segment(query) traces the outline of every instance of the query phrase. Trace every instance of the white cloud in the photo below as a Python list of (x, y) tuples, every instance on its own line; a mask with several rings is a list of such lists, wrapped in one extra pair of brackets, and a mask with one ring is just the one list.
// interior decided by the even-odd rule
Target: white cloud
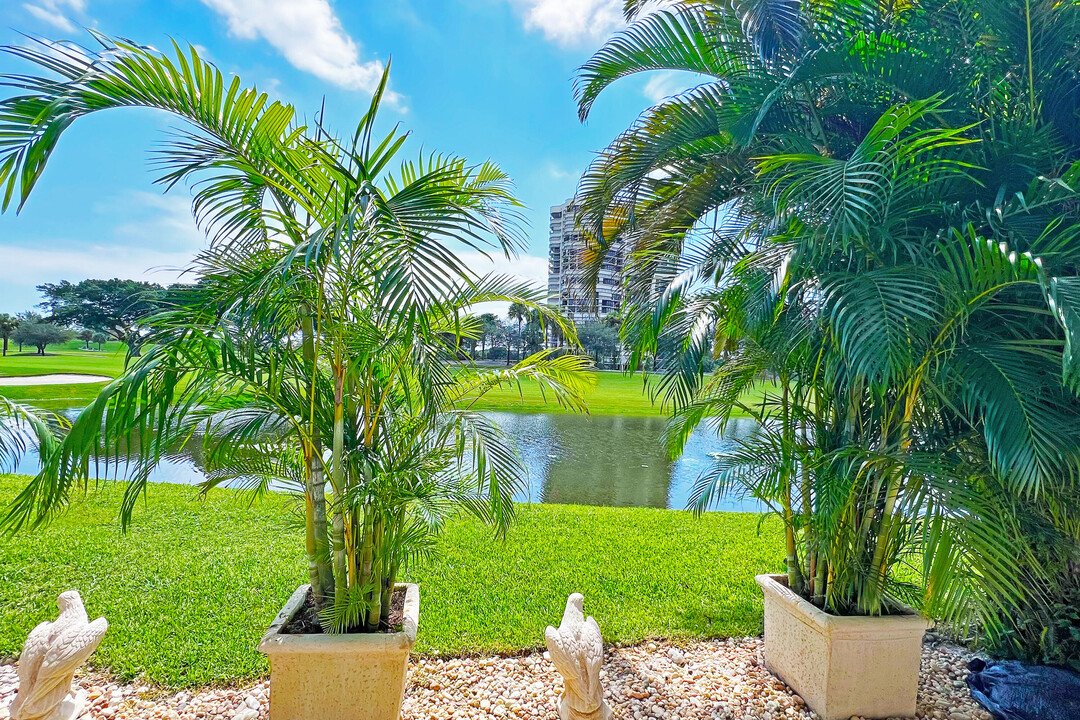
[(525, 28), (532, 30), (541, 30), (546, 38), (565, 47), (590, 41), (594, 42), (604, 40), (615, 30), (623, 26), (622, 0), (510, 0), (524, 12)]
[(191, 198), (179, 190), (167, 195), (144, 191), (130, 191), (94, 206), (95, 213), (113, 217), (119, 220), (112, 228), (111, 235), (115, 242), (141, 248), (152, 247), (157, 252), (167, 254), (184, 253), (188, 262), (207, 244), (205, 235), (195, 224), (191, 209)]
[[(296, 68), (343, 88), (373, 92), (377, 87), (384, 69), (383, 62), (376, 60), (361, 62), (358, 45), (345, 31), (328, 0), (200, 0), (226, 19), (230, 36), (248, 40), (263, 39), (276, 49)], [(388, 92), (386, 98), (391, 104), (400, 104), (400, 95)]]
[(575, 179), (579, 176), (577, 172), (565, 170), (551, 160), (546, 163), (546, 169), (549, 176), (555, 180), (562, 180)]
[(645, 97), (655, 104), (667, 98), (682, 92), (687, 89), (684, 74), (674, 71), (663, 71), (654, 74), (650, 77), (643, 90)]
[(481, 253), (472, 251), (458, 253), (458, 256), (466, 266), (479, 275), (494, 273), (510, 275), (517, 278), (529, 281), (538, 287), (546, 288), (548, 277), (548, 262), (546, 257), (530, 255), (520, 255), (508, 260), (503, 255), (492, 253), (491, 258), (487, 258)]
[(149, 192), (126, 192), (93, 207), (94, 214), (116, 217), (119, 221), (98, 235), (104, 239), (97, 242), (76, 242), (68, 238), (40, 238), (32, 246), (0, 244), (0, 254), (6, 267), (18, 268), (18, 272), (9, 273), (0, 287), (0, 304), (21, 311), (41, 301), (34, 289), (39, 284), (68, 280), (74, 282), (90, 278), (121, 278), (168, 284), (179, 280), (183, 269), (189, 266), (196, 253), (206, 245), (205, 235), (197, 229), (191, 216), (190, 199), (181, 193), (165, 196)]
[(84, 13), (86, 8), (85, 0), (39, 0), (35, 3), (26, 3), (22, 6), (32, 16), (65, 32), (74, 32), (78, 29), (75, 24), (68, 16), (68, 12)]
[[(504, 256), (493, 253), (491, 258), (487, 258), (480, 252), (459, 252), (459, 256), (465, 265), (481, 276), (492, 273), (509, 275), (521, 280), (529, 281), (537, 289), (546, 291), (548, 275), (548, 261), (546, 257), (530, 255), (519, 255), (508, 261)], [(472, 309), (475, 313), (493, 312), (500, 315), (505, 314), (508, 308), (508, 303), (484, 303)]]
[[(147, 281), (166, 285), (181, 279), (192, 281), (192, 275), (183, 276), (183, 271), (207, 244), (205, 236), (196, 226), (191, 215), (190, 198), (183, 191), (164, 195), (143, 191), (127, 191), (93, 206), (93, 214), (117, 218), (100, 236), (102, 241), (80, 243), (64, 238), (40, 238), (31, 246), (0, 244), (0, 257), (6, 267), (18, 268), (17, 272), (9, 273), (0, 285), (0, 312), (15, 312), (30, 308), (40, 300), (34, 288), (40, 284), (68, 280), (74, 282), (89, 278), (119, 278)], [(547, 257), (522, 255), (509, 260), (493, 251), (491, 259), (476, 251), (463, 251), (458, 254), (465, 265), (479, 275), (494, 273), (510, 275), (529, 282), (539, 289), (547, 289)], [(486, 303), (474, 311), (505, 314), (507, 303)]]
[(47, 242), (34, 247), (4, 246), (3, 251), (5, 264), (20, 268), (17, 277), (7, 278), (5, 285), (31, 287), (48, 282), (57, 282), (65, 279), (74, 282), (90, 278), (114, 278), (143, 280), (164, 284), (174, 282), (180, 275), (178, 269), (188, 264), (192, 258), (191, 253), (161, 251), (151, 248), (133, 248), (128, 245), (86, 243), (75, 249), (50, 249)]

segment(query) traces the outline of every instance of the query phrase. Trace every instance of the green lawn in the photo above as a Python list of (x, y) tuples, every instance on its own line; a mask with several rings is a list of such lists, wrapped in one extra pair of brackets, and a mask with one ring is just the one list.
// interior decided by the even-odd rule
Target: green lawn
[[(113, 347), (101, 352), (72, 350), (54, 351), (43, 357), (28, 353), (9, 352), (8, 358), (0, 358), (0, 376), (33, 375), (64, 372), (115, 376), (122, 371), (125, 354), (121, 345), (112, 342)], [(650, 416), (664, 414), (659, 406), (653, 403), (643, 376), (604, 371), (596, 373), (597, 383), (589, 392), (587, 398), (590, 413), (600, 415)], [(81, 385), (0, 387), (0, 395), (51, 409), (58, 409), (84, 404), (94, 397), (100, 385)], [(495, 389), (474, 405), (475, 409), (518, 412), (563, 412), (561, 408), (549, 398), (546, 402), (537, 385), (529, 383), (519, 387)]]
[[(17, 655), (30, 628), (55, 615), (55, 596), (70, 587), (81, 591), (92, 618), (104, 614), (111, 627), (94, 660), (124, 679), (143, 674), (152, 682), (175, 686), (233, 682), (265, 674), (267, 665), (255, 649), (264, 629), (305, 574), (301, 537), (289, 499), (276, 495), (252, 507), (237, 493), (220, 489), (201, 501), (189, 487), (154, 485), (129, 534), (121, 535), (115, 522), (120, 488), (108, 483), (45, 530), (0, 539), (0, 657)], [(544, 627), (559, 621), (567, 594), (584, 592), (587, 611), (598, 619), (607, 642), (634, 642), (649, 637), (694, 638), (760, 633), (762, 605), (753, 575), (781, 569), (783, 544), (777, 524), (766, 522), (759, 535), (757, 515), (715, 513), (696, 519), (684, 512), (643, 509), (524, 505), (506, 541), (495, 541), (485, 527), (466, 517), (452, 522), (441, 537), (438, 558), (413, 569), (409, 577), (421, 585), (420, 653), (506, 652), (542, 646)], [(0, 506), (11, 499), (27, 478), (0, 475)]]
[[(69, 373), (99, 375), (114, 377), (122, 371), (125, 357), (124, 347), (118, 343), (108, 343), (101, 352), (67, 348), (63, 346), (49, 346), (47, 355), (40, 356), (32, 352), (19, 353), (16, 347), (9, 347), (9, 355), (0, 358), (0, 376), (24, 376), (57, 373)], [(0, 395), (51, 410), (58, 410), (70, 407), (84, 405), (94, 398), (104, 383), (89, 384), (25, 386), (0, 386)]]
[(0, 376), (21, 376), (57, 373), (76, 373), (114, 376), (122, 372), (125, 356), (124, 348), (117, 344), (116, 348), (101, 351), (69, 350), (58, 350), (51, 346), (43, 357), (29, 351), (20, 353), (10, 347), (7, 357), (0, 357)]
[[(652, 416), (665, 414), (659, 404), (652, 401), (651, 393), (655, 391), (655, 380), (639, 374), (629, 375), (614, 371), (598, 371), (596, 375), (596, 385), (589, 392), (586, 398), (590, 414), (602, 415)], [(550, 397), (546, 403), (537, 385), (529, 384), (518, 387), (497, 389), (490, 392), (474, 405), (476, 409), (499, 411), (526, 412), (564, 412)]]

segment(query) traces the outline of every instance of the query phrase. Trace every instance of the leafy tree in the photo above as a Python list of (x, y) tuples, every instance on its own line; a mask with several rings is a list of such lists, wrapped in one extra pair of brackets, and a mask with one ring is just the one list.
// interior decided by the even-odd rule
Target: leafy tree
[(97, 345), (97, 350), (99, 351), (102, 349), (102, 345), (109, 340), (109, 336), (101, 332), (95, 332), (90, 340)]
[(598, 322), (592, 322), (581, 325), (578, 330), (578, 336), (583, 348), (593, 356), (597, 365), (603, 366), (610, 364), (614, 368), (618, 368), (620, 351), (619, 340), (619, 332), (617, 328)]
[[(44, 322), (44, 318), (40, 314), (33, 311), (24, 311), (17, 314), (16, 318), (20, 324), (25, 323), (37, 323)], [(17, 339), (19, 338), (12, 336), (19, 345), (19, 351), (22, 352), (24, 344)]]
[[(1041, 516), (1053, 532), (1077, 539), (1076, 480), (1080, 475), (1080, 366), (1074, 352), (1080, 320), (1080, 164), (1080, 132), (1074, 118), (1080, 87), (1074, 61), (1080, 5), (968, 0), (958, 3), (733, 4), (687, 0), (655, 8), (644, 2), (627, 2), (630, 27), (607, 43), (582, 69), (576, 89), (582, 120), (606, 87), (621, 78), (648, 70), (697, 72), (701, 83), (649, 109), (602, 152), (583, 177), (577, 202), (590, 245), (587, 279), (594, 281), (605, 254), (620, 241), (630, 242), (622, 332), (637, 365), (661, 353), (665, 372), (660, 391), (673, 416), (669, 442), (675, 452), (702, 421), (721, 427), (736, 406), (758, 416), (764, 430), (721, 459), (696, 487), (695, 509), (703, 510), (726, 492), (744, 492), (765, 499), (784, 521), (789, 586), (832, 612), (878, 614), (906, 601), (949, 621), (977, 617), (990, 623), (1036, 597), (1039, 584), (1015, 579), (1053, 576), (1054, 564), (1036, 556), (1017, 516)], [(740, 406), (742, 393), (770, 377), (780, 388), (755, 407)], [(917, 557), (922, 582), (907, 583), (896, 569)], [(704, 372), (712, 353), (723, 359), (714, 374)]]
[(37, 319), (32, 320), (23, 320), (18, 326), (14, 333), (14, 339), (21, 345), (29, 345), (35, 347), (40, 355), (45, 355), (46, 347), (51, 344), (57, 344), (66, 342), (72, 338), (72, 332), (53, 323)]
[(530, 310), (528, 314), (528, 319), (525, 326), (522, 338), (522, 342), (528, 353), (532, 354), (540, 351), (545, 346), (545, 326), (541, 314), (535, 310)]
[(2, 356), (6, 356), (10, 337), (12, 337), (19, 325), (19, 320), (8, 314), (0, 314), (0, 338), (2, 338)]
[(481, 324), (480, 330), (481, 350), (480, 355), (481, 359), (486, 358), (487, 342), (493, 341), (498, 329), (498, 317), (493, 313), (485, 313), (479, 316)]
[(84, 349), (89, 349), (90, 343), (95, 336), (96, 335), (95, 331), (88, 329), (84, 329), (79, 332), (77, 336), (80, 340), (84, 341), (85, 347)]
[(75, 284), (65, 280), (57, 284), (46, 283), (37, 287), (45, 299), (39, 306), (47, 311), (49, 320), (66, 327), (76, 326), (107, 333), (115, 339), (126, 344), (136, 354), (140, 343), (139, 322), (162, 309), (167, 290), (158, 284), (120, 279), (102, 280), (88, 279)]
[(488, 358), (493, 359), (502, 359), (506, 358), (509, 363), (513, 338), (513, 330), (509, 325), (501, 320), (497, 320), (494, 329), (491, 333), (491, 339), (492, 345), (488, 353)]

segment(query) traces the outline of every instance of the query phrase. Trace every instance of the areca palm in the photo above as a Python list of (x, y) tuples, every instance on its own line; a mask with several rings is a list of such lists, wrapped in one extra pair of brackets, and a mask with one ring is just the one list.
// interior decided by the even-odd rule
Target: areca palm
[(491, 163), (472, 166), (460, 158), (436, 155), (397, 160), (406, 136), (395, 129), (381, 137), (374, 133), (386, 75), (353, 134), (341, 140), (320, 124), (311, 129), (294, 124), (295, 111), (233, 81), (227, 87), (219, 71), (189, 49), (170, 58), (146, 48), (101, 37), (102, 52), (56, 45), (7, 51), (63, 76), (60, 81), (33, 76), (5, 77), (6, 83), (27, 93), (0, 102), (0, 180), (7, 181), (7, 200), (26, 202), (62, 132), (81, 115), (118, 106), (165, 109), (189, 124), (157, 153), (165, 185), (192, 182), (194, 215), (215, 240), (191, 265), (199, 280), (175, 307), (149, 320), (151, 348), (82, 412), (12, 508), (10, 526), (43, 523), (90, 479), (94, 462), (126, 460), (130, 482), (121, 513), (126, 524), (154, 466), (177, 445), (202, 440), (212, 473), (205, 487), (229, 480), (265, 489), (273, 483), (297, 488), (302, 496), (311, 587), (325, 625), (332, 630), (386, 626), (394, 580), (408, 557), (422, 550), (450, 508), (463, 506), (504, 529), (522, 473), (512, 450), (492, 422), (461, 407), (490, 388), (529, 378), (569, 406), (580, 407), (583, 362), (538, 354), (500, 372), (449, 366), (460, 341), (480, 333), (469, 307), (488, 301), (523, 302), (573, 338), (573, 328), (527, 287), (509, 278), (476, 276), (454, 253), (455, 245), (510, 254), (521, 246), (520, 217), (506, 175)]
[[(723, 423), (745, 388), (775, 377), (780, 389), (754, 409), (765, 429), (698, 483), (697, 510), (737, 486), (775, 503), (788, 531), (789, 583), (819, 604), (838, 612), (876, 613), (917, 600), (928, 612), (955, 619), (1018, 599), (1015, 576), (1036, 564), (1019, 526), (1012, 499), (1021, 497), (1068, 536), (1080, 537), (1072, 511), (1080, 456), (1075, 366), (1077, 227), (1074, 123), (1041, 101), (1058, 82), (1070, 98), (1078, 86), (1060, 49), (1076, 42), (1077, 7), (982, 0), (947, 7), (853, 3), (826, 7), (793, 4), (680, 2), (648, 14), (627, 2), (631, 27), (611, 41), (582, 69), (577, 91), (583, 119), (600, 91), (620, 77), (647, 70), (689, 70), (706, 82), (649, 110), (601, 154), (582, 180), (578, 196), (594, 269), (614, 240), (632, 242), (625, 337), (636, 346), (638, 361), (666, 339), (680, 351), (661, 387), (673, 410), (673, 449), (700, 422)], [(702, 360), (710, 345), (726, 356), (717, 374), (704, 375)], [(896, 570), (910, 562), (922, 576), (920, 597)]]

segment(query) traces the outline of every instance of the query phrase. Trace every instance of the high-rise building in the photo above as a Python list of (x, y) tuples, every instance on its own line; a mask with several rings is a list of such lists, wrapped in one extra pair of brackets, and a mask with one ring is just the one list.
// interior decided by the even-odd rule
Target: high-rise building
[(584, 240), (575, 223), (575, 213), (572, 201), (568, 200), (563, 204), (550, 208), (549, 263), (548, 289), (549, 303), (557, 306), (577, 323), (587, 323), (620, 309), (622, 298), (621, 280), (624, 260), (624, 248), (617, 245), (608, 252), (601, 267), (595, 290), (595, 297), (591, 297), (580, 281)]

